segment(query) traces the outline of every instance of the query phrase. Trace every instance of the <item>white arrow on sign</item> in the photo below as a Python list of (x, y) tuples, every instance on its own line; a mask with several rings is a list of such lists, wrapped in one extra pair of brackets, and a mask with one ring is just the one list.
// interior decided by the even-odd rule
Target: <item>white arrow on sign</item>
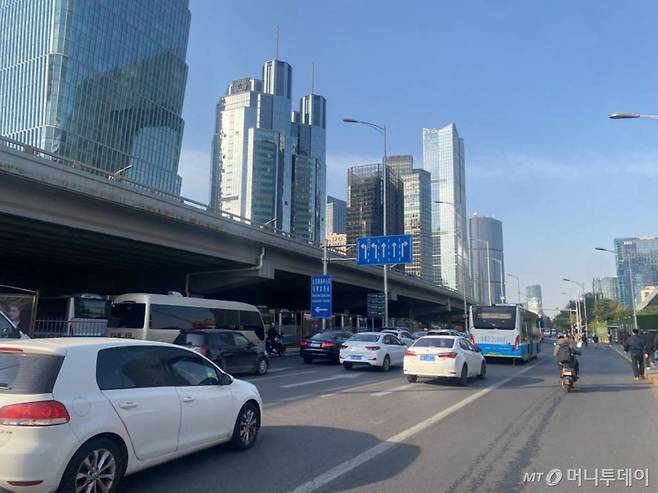
[(363, 250), (363, 256), (364, 260), (367, 260), (368, 258), (368, 246), (364, 243), (363, 242), (360, 246)]
[(394, 242), (391, 246), (393, 253), (393, 257), (396, 257), (397, 252), (398, 244)]
[(316, 313), (327, 312), (330, 310), (326, 308), (321, 308), (317, 306), (316, 306), (314, 310)]
[(373, 243), (372, 245), (371, 243), (371, 247), (374, 251), (375, 257), (375, 259), (378, 259), (378, 250), (377, 245)]
[(401, 243), (400, 249), (401, 249), (400, 253), (401, 257), (403, 257), (405, 256), (404, 252), (405, 248), (403, 247), (408, 246), (408, 242), (406, 241), (405, 241)]
[(386, 250), (388, 246), (386, 243), (382, 243), (381, 245), (382, 257), (386, 257)]

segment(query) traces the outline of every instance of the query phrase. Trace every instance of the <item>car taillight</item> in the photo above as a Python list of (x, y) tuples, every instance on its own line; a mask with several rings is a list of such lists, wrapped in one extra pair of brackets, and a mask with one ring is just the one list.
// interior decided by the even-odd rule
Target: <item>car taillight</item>
[(404, 354), (404, 356), (416, 356), (416, 353), (412, 351), (406, 351)]
[(342, 346), (341, 344), (341, 349), (347, 349), (349, 346), (345, 344), (343, 344)]
[(309, 341), (306, 339), (302, 339), (300, 342), (300, 348), (304, 348), (308, 347)]
[(336, 347), (336, 344), (333, 342), (324, 342), (321, 344), (321, 348), (326, 349), (330, 349)]
[(519, 345), (519, 336), (518, 334), (515, 338), (513, 347), (513, 351), (516, 351), (518, 349)]
[(38, 402), (32, 402), (9, 405), (0, 408), (0, 425), (15, 426), (50, 426), (68, 423), (70, 419), (67, 409), (63, 404), (57, 401), (42, 401)]
[(206, 345), (204, 345), (199, 348), (198, 352), (204, 356), (209, 357), (210, 355), (210, 346)]
[(380, 349), (380, 346), (366, 346), (366, 348), (367, 350), (376, 351)]
[(437, 355), (441, 358), (449, 358), (453, 359), (457, 357), (457, 353), (455, 352), (446, 352), (444, 353), (440, 353)]
[(0, 352), (15, 353), (23, 352), (23, 349), (12, 347), (0, 347)]

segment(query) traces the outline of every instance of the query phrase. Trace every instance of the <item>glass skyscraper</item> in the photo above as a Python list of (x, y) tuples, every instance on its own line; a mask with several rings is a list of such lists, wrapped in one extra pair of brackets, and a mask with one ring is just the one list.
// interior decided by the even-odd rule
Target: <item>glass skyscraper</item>
[(543, 305), (542, 290), (541, 285), (531, 285), (526, 288), (527, 309), (537, 314), (538, 315), (543, 316)]
[[(505, 284), (503, 236), (502, 222), (492, 217), (475, 214), (469, 220), (470, 242), (471, 257), (470, 255), (471, 275), (473, 282), (473, 297), (483, 304), (501, 303), (504, 299)], [(489, 266), (487, 262), (487, 245), (488, 241), (489, 253)], [(491, 286), (491, 299), (489, 299), (489, 282)]]
[(433, 283), (442, 284), (470, 295), (469, 264), (469, 254), (467, 244), (464, 140), (460, 138), (455, 125), (452, 123), (440, 129), (423, 128), (423, 168), (431, 173), (432, 215), (432, 245)]
[(189, 0), (0, 0), (0, 134), (82, 163), (113, 172), (131, 166), (123, 175), (157, 188), (176, 194), (180, 192), (181, 178), (177, 175), (183, 129), (182, 108), (187, 76), (186, 55), (190, 22)]
[(597, 299), (609, 299), (613, 300), (618, 301), (618, 294), (617, 277), (603, 277), (601, 278), (594, 278), (592, 282), (592, 290)]
[[(362, 237), (383, 235), (383, 167), (381, 163), (350, 167), (348, 170), (347, 215), (346, 234), (347, 244), (356, 244), (357, 238)], [(399, 177), (396, 173), (389, 170), (387, 174), (387, 235), (402, 234), (404, 230), (404, 201), (403, 184)]]
[(296, 237), (317, 243), (322, 242), (325, 236), (326, 192), (326, 101), (324, 97), (312, 93), (301, 98), (299, 112), (293, 112), (292, 132), (293, 140), (291, 232)]
[(404, 233), (411, 235), (413, 244), (412, 253), (412, 263), (405, 265), (405, 272), (422, 278), (428, 281), (433, 282), (432, 253), (431, 206), (431, 174), (423, 169), (413, 169), (413, 155), (394, 155), (386, 157), (386, 162), (390, 173), (396, 173), (402, 182), (404, 201), (403, 211)]
[(333, 234), (345, 234), (346, 222), (346, 201), (331, 196), (327, 196), (326, 213), (326, 236)]
[(622, 305), (629, 308), (640, 302), (640, 291), (647, 286), (658, 285), (658, 238), (651, 236), (630, 238), (619, 238), (614, 240), (618, 287), (618, 299)]
[(212, 140), (211, 203), (213, 207), (259, 223), (267, 223), (309, 241), (320, 242), (324, 235), (324, 221), (326, 198), (326, 100), (322, 96), (311, 94), (301, 98), (298, 112), (291, 112), (292, 78), (292, 67), (282, 60), (269, 60), (263, 66), (262, 79), (246, 78), (233, 81), (217, 105), (216, 116), (216, 130)]

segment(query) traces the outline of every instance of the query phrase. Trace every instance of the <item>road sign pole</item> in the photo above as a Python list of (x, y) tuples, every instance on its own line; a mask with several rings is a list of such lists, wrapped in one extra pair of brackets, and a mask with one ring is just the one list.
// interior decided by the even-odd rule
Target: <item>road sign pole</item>
[(388, 310), (388, 265), (383, 265), (384, 271), (383, 275), (384, 285), (384, 327), (388, 327), (388, 317), (389, 319)]
[[(328, 262), (327, 251), (327, 247), (326, 240), (323, 244), (323, 275), (327, 275)], [(326, 331), (326, 318), (322, 318), (321, 323), (322, 331)]]
[[(383, 235), (387, 236), (387, 187), (388, 183), (387, 162), (387, 133), (386, 126), (383, 126), (383, 141), (384, 145), (383, 166)], [(383, 275), (384, 285), (384, 327), (388, 327), (388, 274), (387, 276), (388, 265), (383, 265), (384, 271)]]

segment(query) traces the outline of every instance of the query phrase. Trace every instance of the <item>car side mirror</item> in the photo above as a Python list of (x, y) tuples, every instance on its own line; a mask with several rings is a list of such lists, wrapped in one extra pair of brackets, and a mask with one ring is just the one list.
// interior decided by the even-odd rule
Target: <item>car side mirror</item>
[(232, 377), (225, 373), (221, 372), (220, 375), (219, 380), (219, 384), (222, 385), (228, 385), (232, 384), (233, 380)]

